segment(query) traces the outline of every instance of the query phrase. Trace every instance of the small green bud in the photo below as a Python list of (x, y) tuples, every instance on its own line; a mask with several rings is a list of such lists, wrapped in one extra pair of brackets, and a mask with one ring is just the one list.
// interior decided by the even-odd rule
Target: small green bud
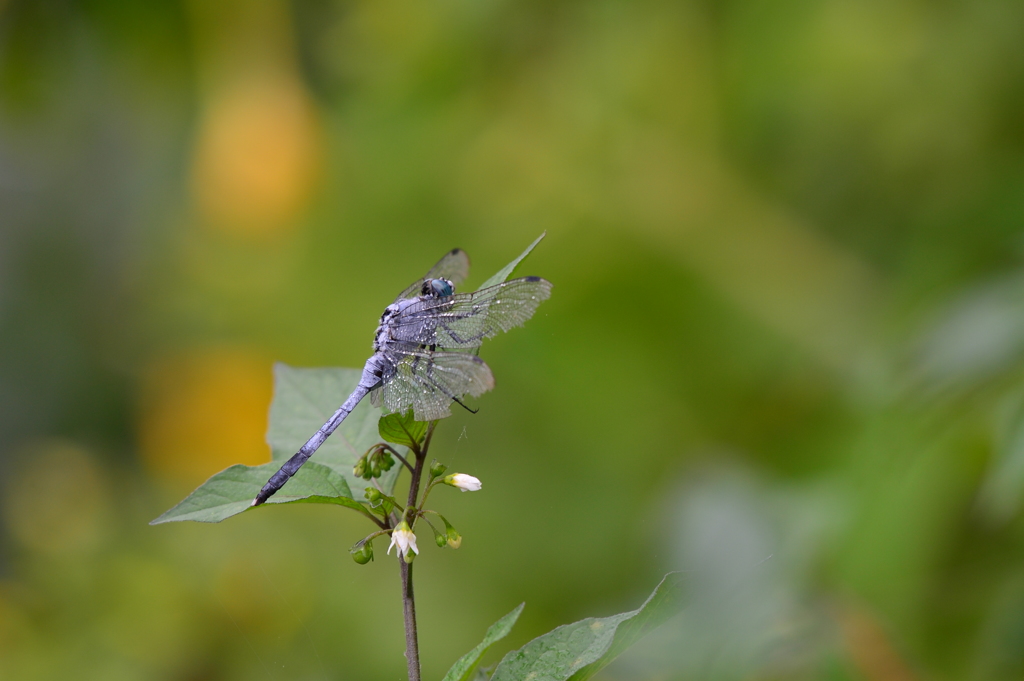
[(388, 471), (394, 466), (395, 462), (394, 458), (388, 453), (383, 453), (381, 460), (381, 467), (384, 471)]
[(411, 549), (403, 555), (403, 559), (406, 564), (412, 564), (416, 556)]
[(374, 461), (372, 468), (372, 477), (376, 478), (381, 476), (382, 470), (379, 461)]
[(364, 565), (373, 560), (373, 553), (372, 542), (367, 541), (359, 545), (350, 552), (354, 561), (358, 564)]
[(447, 466), (439, 462), (436, 459), (432, 461), (430, 469), (430, 474), (431, 478), (435, 478), (439, 477), (444, 474), (447, 469)]
[(440, 548), (444, 548), (447, 543), (447, 537), (439, 532), (435, 532), (435, 536), (434, 537), (436, 545)]
[(366, 487), (365, 490), (365, 496), (371, 503), (375, 503), (380, 500), (382, 496), (381, 492), (377, 489), (373, 487)]
[(457, 549), (461, 546), (462, 538), (460, 534), (457, 531), (444, 516), (440, 516), (446, 528), (445, 537), (447, 545), (453, 549)]
[(355, 477), (359, 478), (363, 478), (366, 468), (366, 457), (364, 456), (358, 460), (353, 469), (353, 473)]

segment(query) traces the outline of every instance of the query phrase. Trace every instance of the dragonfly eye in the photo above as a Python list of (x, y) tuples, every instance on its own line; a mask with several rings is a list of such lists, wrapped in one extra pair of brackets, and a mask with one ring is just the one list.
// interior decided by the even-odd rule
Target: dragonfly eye
[(424, 281), (422, 288), (422, 295), (426, 295), (436, 297), (447, 297), (453, 295), (453, 285), (449, 280), (443, 279), (432, 279)]

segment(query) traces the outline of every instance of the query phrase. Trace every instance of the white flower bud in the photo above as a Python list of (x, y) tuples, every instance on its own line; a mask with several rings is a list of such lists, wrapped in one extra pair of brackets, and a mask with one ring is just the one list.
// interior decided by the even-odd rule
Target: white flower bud
[(459, 473), (446, 476), (444, 482), (449, 485), (458, 488), (463, 491), (479, 491), (483, 485), (480, 480), (470, 475)]

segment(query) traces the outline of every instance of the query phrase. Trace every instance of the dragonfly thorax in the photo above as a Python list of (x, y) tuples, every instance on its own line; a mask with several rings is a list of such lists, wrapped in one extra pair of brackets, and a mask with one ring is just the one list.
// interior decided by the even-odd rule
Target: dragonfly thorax
[(391, 320), (404, 308), (412, 301), (407, 300), (403, 300), (392, 304), (387, 307), (381, 317), (380, 322), (375, 332), (373, 348), (375, 352), (379, 352), (391, 336), (390, 329)]
[[(412, 298), (401, 298), (387, 307), (382, 315), (374, 337), (374, 352), (380, 352), (388, 342), (397, 338), (401, 340), (410, 340), (396, 335), (393, 325), (396, 319), (405, 314), (410, 307), (421, 305), (424, 299), (432, 299), (449, 298), (454, 295), (454, 285), (451, 280), (443, 278), (430, 278), (424, 280), (420, 288), (420, 295)], [(411, 328), (407, 326), (405, 334), (416, 334)], [(429, 325), (430, 321), (425, 316), (423, 322)]]
[[(441, 278), (426, 279), (421, 286), (421, 295), (411, 298), (402, 298), (389, 305), (383, 313), (374, 336), (374, 352), (380, 352), (388, 342), (397, 338), (393, 326), (395, 320), (405, 313), (410, 308), (421, 304), (424, 299), (446, 298), (454, 295), (454, 285), (450, 280)], [(423, 322), (429, 324), (428, 319)]]

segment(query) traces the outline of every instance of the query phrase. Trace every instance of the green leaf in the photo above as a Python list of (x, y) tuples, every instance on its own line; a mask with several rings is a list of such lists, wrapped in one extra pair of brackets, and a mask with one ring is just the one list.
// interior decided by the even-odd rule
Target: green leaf
[(520, 681), (525, 678), (534, 681), (583, 681), (591, 677), (644, 635), (678, 612), (682, 606), (682, 573), (669, 573), (642, 606), (637, 610), (605, 618), (590, 618), (558, 628), (529, 642), (522, 648), (506, 655), (496, 668), (490, 681)]
[(476, 678), (477, 665), (484, 654), (493, 644), (506, 636), (511, 630), (521, 613), (525, 604), (521, 604), (512, 611), (500, 619), (488, 629), (482, 642), (471, 651), (458, 660), (447, 673), (442, 681), (469, 681)]
[(479, 288), (482, 289), (502, 283), (510, 276), (523, 259), (524, 260), (542, 239), (547, 235), (545, 231), (533, 242), (516, 258), (498, 272), (483, 283)]
[[(271, 406), (267, 439), (272, 451), (272, 462), (259, 466), (233, 466), (213, 476), (183, 501), (156, 519), (151, 524), (184, 520), (218, 522), (249, 509), (252, 499), (269, 478), (334, 412), (355, 387), (361, 374), (360, 370), (335, 368), (297, 369), (279, 363), (274, 366), (275, 390)], [(379, 440), (377, 425), (380, 412), (364, 400), (300, 470), (268, 503), (325, 503), (341, 505), (367, 513), (366, 506), (353, 498), (353, 489), (361, 500), (367, 481), (354, 477), (352, 470), (357, 459)], [(378, 479), (384, 494), (391, 494), (400, 469), (396, 466)], [(404, 447), (399, 447), (400, 454), (407, 453)]]
[[(279, 468), (279, 464), (273, 462), (259, 466), (234, 465), (213, 476), (184, 500), (150, 523), (154, 525), (168, 522), (190, 520), (200, 522), (219, 522), (248, 509), (255, 494), (273, 473)], [(309, 461), (278, 494), (268, 500), (267, 504), (302, 503), (333, 503), (364, 511), (364, 507), (353, 499), (346, 480), (334, 472), (331, 468)]]
[(415, 420), (413, 411), (409, 410), (403, 414), (392, 413), (381, 417), (378, 422), (378, 431), (381, 438), (390, 443), (411, 447), (415, 444), (418, 445), (422, 442), (427, 430), (428, 422)]
[[(267, 440), (271, 447), (273, 460), (283, 462), (293, 455), (308, 438), (321, 427), (355, 388), (361, 375), (359, 369), (327, 368), (295, 368), (279, 363), (274, 366), (275, 382), (275, 394), (271, 405)], [(380, 440), (377, 427), (381, 411), (371, 406), (368, 399), (364, 399), (314, 454), (313, 461), (330, 467), (347, 480), (351, 489), (360, 491), (367, 486), (367, 482), (354, 476), (352, 470), (358, 458)], [(397, 466), (379, 479), (383, 492), (389, 495), (399, 472)], [(281, 492), (287, 491), (289, 482)]]
[(1024, 495), (1024, 394), (1014, 392), (1000, 400), (996, 411), (993, 456), (979, 491), (978, 500), (979, 509), (995, 522), (1006, 522), (1016, 515)]

